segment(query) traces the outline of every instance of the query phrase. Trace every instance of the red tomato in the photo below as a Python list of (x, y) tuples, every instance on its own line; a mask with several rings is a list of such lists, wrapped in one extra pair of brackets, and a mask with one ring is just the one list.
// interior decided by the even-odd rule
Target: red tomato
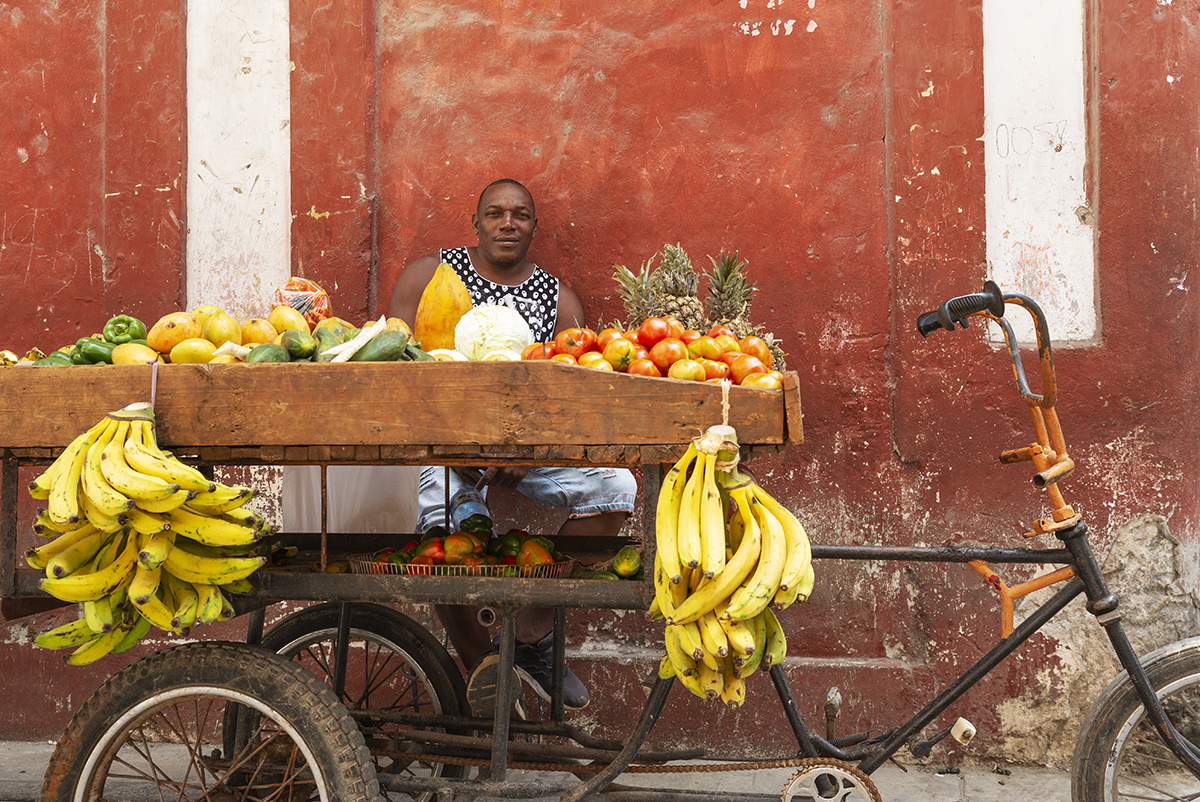
[(717, 335), (714, 339), (723, 352), (736, 351), (740, 352), (740, 347), (737, 340), (731, 335)]
[(733, 382), (740, 385), (747, 376), (756, 373), (766, 373), (767, 369), (757, 357), (747, 354), (743, 354), (729, 363), (730, 377)]
[(603, 357), (611, 366), (615, 370), (619, 372), (625, 372), (634, 358), (635, 351), (637, 347), (631, 342), (619, 336), (607, 343), (603, 350)]
[(740, 384), (742, 387), (752, 387), (760, 389), (777, 390), (782, 388), (782, 382), (778, 375), (771, 372), (761, 372), (747, 375)]
[(652, 317), (645, 320), (638, 329), (637, 336), (640, 343), (648, 349), (652, 349), (656, 344), (669, 336), (669, 330), (667, 322), (664, 319)]
[(580, 328), (581, 338), (585, 345), (585, 350), (600, 350), (595, 347), (597, 339), (597, 334), (594, 329), (586, 328)]
[(662, 373), (652, 361), (646, 358), (632, 360), (626, 372), (633, 375), (653, 377), (661, 377)]
[(696, 360), (684, 358), (671, 364), (668, 371), (667, 377), (692, 381), (703, 381), (707, 378), (704, 366)]
[(580, 366), (603, 370), (613, 371), (613, 367), (600, 352), (594, 351), (588, 351), (579, 356), (578, 363)]
[(577, 359), (572, 355), (563, 353), (559, 353), (551, 357), (551, 361), (559, 362), (565, 364), (574, 365), (578, 365)]
[(554, 343), (547, 344), (536, 342), (526, 347), (522, 350), (521, 358), (525, 360), (539, 360), (548, 359), (556, 353)]
[(628, 340), (636, 344), (640, 345), (639, 332), (638, 330), (631, 330), (623, 333), (623, 337)]
[(683, 324), (676, 317), (668, 315), (663, 318), (666, 322), (668, 326), (668, 336), (675, 339), (681, 339), (685, 330)]
[(634, 359), (649, 359), (649, 349), (643, 345), (637, 342), (634, 342)]
[(686, 330), (680, 335), (679, 339), (689, 346), (694, 340), (695, 340), (703, 336), (702, 332), (694, 330)]
[(597, 350), (603, 352), (608, 343), (614, 339), (623, 338), (625, 333), (616, 328), (609, 327), (598, 333), (595, 346)]
[(735, 360), (746, 355), (737, 350), (727, 351), (719, 355), (718, 360), (730, 365)]
[(660, 370), (665, 371), (675, 362), (688, 357), (687, 347), (679, 339), (667, 338), (660, 341), (650, 349), (650, 358)]
[(758, 357), (768, 370), (773, 366), (773, 356), (766, 342), (762, 338), (755, 336), (748, 336), (743, 338), (738, 342), (740, 350), (745, 353)]
[(717, 359), (723, 352), (720, 346), (714, 338), (707, 336), (699, 336), (687, 345), (691, 358), (698, 358)]
[(727, 378), (729, 369), (728, 365), (722, 361), (711, 359), (699, 359), (698, 361), (704, 366), (706, 374), (706, 379), (715, 379), (719, 380)]
[(715, 325), (707, 333), (708, 336), (715, 338), (722, 335), (734, 337), (732, 330), (725, 326), (721, 325)]
[(584, 330), (579, 328), (567, 328), (556, 335), (554, 343), (557, 354), (568, 354), (577, 359), (583, 353), (588, 350), (588, 343), (585, 338)]

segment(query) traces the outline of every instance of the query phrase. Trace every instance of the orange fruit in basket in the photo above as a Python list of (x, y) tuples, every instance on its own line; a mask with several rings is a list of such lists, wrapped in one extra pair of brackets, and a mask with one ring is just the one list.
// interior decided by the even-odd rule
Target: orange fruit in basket
[(210, 362), (217, 347), (207, 339), (200, 337), (185, 339), (170, 350), (170, 361), (174, 364), (202, 364)]
[(241, 335), (241, 326), (234, 317), (219, 310), (209, 316), (203, 324), (201, 336), (212, 343), (215, 347), (219, 347), (230, 340), (239, 346), (242, 342)]
[(200, 324), (194, 316), (187, 312), (173, 312), (163, 316), (151, 328), (147, 335), (147, 345), (160, 353), (168, 353), (177, 345), (184, 340), (201, 336)]
[(241, 323), (241, 345), (272, 343), (278, 334), (274, 326), (264, 318), (249, 318)]
[(309, 334), (310, 327), (303, 313), (291, 306), (284, 305), (275, 307), (269, 314), (267, 320), (279, 334), (288, 329), (300, 329)]

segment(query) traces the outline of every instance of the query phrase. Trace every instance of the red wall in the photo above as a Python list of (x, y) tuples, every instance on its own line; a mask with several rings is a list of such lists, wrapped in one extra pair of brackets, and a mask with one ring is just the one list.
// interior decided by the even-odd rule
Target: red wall
[[(1006, 361), (985, 344), (980, 327), (923, 340), (913, 330), (914, 317), (952, 295), (977, 290), (985, 274), (982, 41), (979, 3), (915, 2), (795, 4), (796, 24), (773, 35), (767, 2), (585, 4), (342, 0), (316, 5), (292, 2), (293, 269), (330, 290), (337, 313), (355, 320), (382, 313), (404, 263), (435, 248), (469, 243), (469, 215), (482, 185), (499, 176), (518, 178), (534, 191), (540, 223), (532, 257), (575, 288), (594, 322), (622, 317), (611, 265), (637, 266), (667, 243), (680, 242), (701, 268), (723, 247), (740, 250), (760, 291), (750, 316), (781, 337), (804, 394), (805, 444), (753, 465), (765, 486), (796, 510), (817, 542), (909, 545), (964, 541), (1015, 546), (1032, 519), (1047, 513), (1024, 468), (998, 465), (998, 452), (1030, 443), (1027, 412), (1012, 392)], [(0, 280), (12, 302), (0, 347), (52, 349), (126, 309), (150, 318), (182, 306), (183, 102), (180, 8), (152, 0), (106, 6), (93, 0), (55, 14), (47, 1), (0, 11), (0, 93), (0, 134)], [(1063, 488), (1103, 548), (1116, 526), (1143, 512), (1161, 513), (1184, 542), (1197, 540), (1196, 308), (1189, 289), (1198, 254), (1195, 212), (1198, 141), (1196, 5), (1096, 1), (1091, 80), (1101, 336), (1097, 344), (1058, 350), (1060, 413), (1078, 470)], [(996, 601), (973, 573), (964, 567), (823, 565), (813, 602), (786, 622), (798, 663), (793, 676), (804, 714), (815, 716), (830, 684), (847, 695), (846, 731), (908, 712), (995, 641)], [(1000, 726), (995, 705), (1057, 660), (1053, 641), (1041, 637), (957, 709), (987, 732)], [(581, 660), (592, 687), (616, 688), (594, 708), (601, 727), (615, 727), (625, 704), (640, 705), (641, 665)], [(784, 726), (765, 682), (751, 687), (751, 707), (718, 725), (729, 744), (777, 744)], [(571, 613), (575, 642), (653, 644), (657, 629), (626, 615)], [(76, 672), (71, 707), (34, 703), (16, 719), (14, 737), (51, 737), (103, 671)], [(43, 669), (48, 658), (15, 641), (0, 647), (4, 678)], [(706, 712), (690, 700), (661, 724), (660, 738), (683, 738), (689, 720)], [(763, 17), (759, 36), (737, 34), (738, 23)], [(5, 678), (4, 693), (35, 694)]]

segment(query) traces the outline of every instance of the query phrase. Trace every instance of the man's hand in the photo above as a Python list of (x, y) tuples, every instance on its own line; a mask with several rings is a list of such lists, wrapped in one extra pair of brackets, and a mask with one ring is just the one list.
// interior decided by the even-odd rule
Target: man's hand
[(455, 468), (456, 473), (466, 481), (473, 483), (476, 490), (480, 490), (487, 486), (494, 486), (514, 488), (520, 484), (528, 472), (529, 468), (524, 466), (493, 466), (485, 469), (475, 468)]

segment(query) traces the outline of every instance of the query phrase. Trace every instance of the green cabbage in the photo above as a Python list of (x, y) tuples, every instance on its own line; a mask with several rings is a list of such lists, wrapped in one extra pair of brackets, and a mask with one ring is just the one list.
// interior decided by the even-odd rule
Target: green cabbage
[(510, 307), (495, 305), (479, 305), (462, 316), (455, 328), (455, 349), (471, 360), (480, 360), (494, 351), (509, 350), (520, 352), (533, 341), (531, 328), (521, 315)]

